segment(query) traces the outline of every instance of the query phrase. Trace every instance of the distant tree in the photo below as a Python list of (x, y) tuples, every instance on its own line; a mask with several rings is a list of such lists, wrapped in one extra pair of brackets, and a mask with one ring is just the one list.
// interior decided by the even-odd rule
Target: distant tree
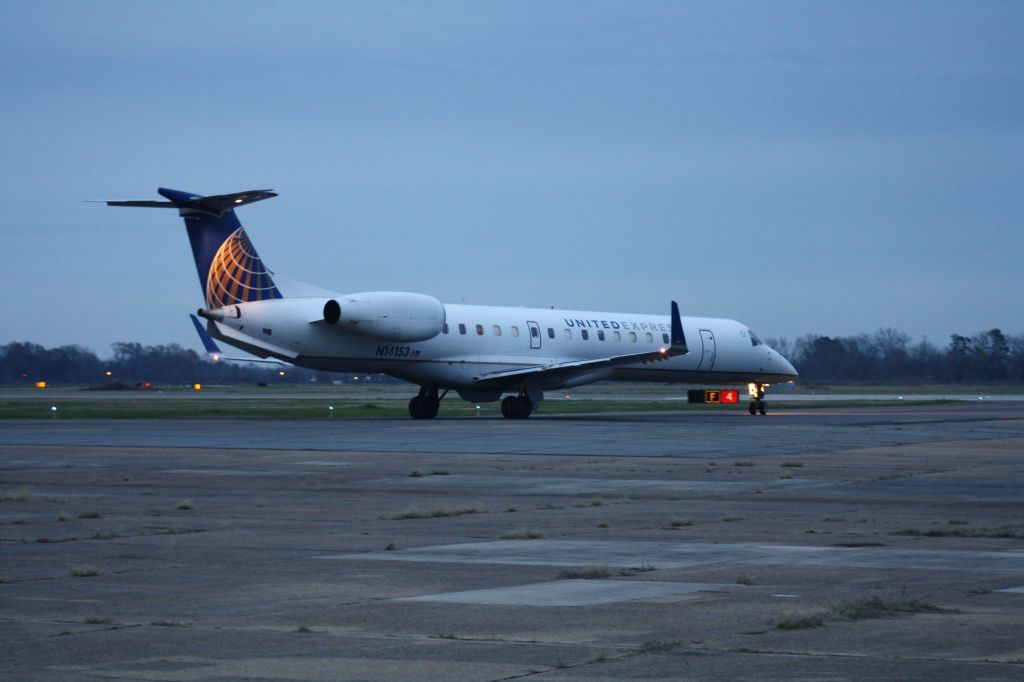
[(52, 349), (47, 349), (38, 344), (23, 342), (16, 342), (0, 347), (0, 380), (10, 382), (33, 381), (64, 382), (79, 382), (96, 380), (100, 375), (100, 362), (95, 354), (79, 346), (70, 345)]
[(1024, 381), (1024, 335), (1007, 337), (1007, 342), (1009, 351), (1007, 373), (1007, 379), (1013, 381)]
[(923, 339), (908, 352), (908, 365), (907, 374), (908, 378), (916, 379), (922, 381), (937, 381), (945, 376), (946, 356), (929, 342), (927, 338)]
[(995, 328), (976, 337), (975, 346), (978, 356), (978, 362), (981, 376), (988, 380), (1000, 380), (1006, 378), (1009, 365), (1009, 346), (1006, 338), (1000, 329)]
[(797, 341), (801, 364), (797, 369), (809, 379), (820, 380), (833, 380), (849, 378), (848, 360), (846, 347), (840, 340), (824, 336), (803, 337)]
[(951, 378), (955, 381), (964, 381), (970, 379), (973, 373), (973, 349), (971, 339), (967, 337), (957, 334), (952, 334), (951, 341), (947, 353), (951, 371)]
[(910, 377), (910, 357), (907, 349), (910, 342), (909, 336), (892, 328), (881, 328), (875, 332), (872, 340), (875, 352), (877, 353), (875, 378), (890, 380), (905, 379)]

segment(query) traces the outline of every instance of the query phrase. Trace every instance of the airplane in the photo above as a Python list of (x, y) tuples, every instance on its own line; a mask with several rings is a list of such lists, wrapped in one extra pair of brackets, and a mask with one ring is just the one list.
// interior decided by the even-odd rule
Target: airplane
[(105, 201), (110, 206), (177, 209), (186, 226), (206, 304), (195, 313), (206, 320), (205, 328), (194, 315), (192, 320), (213, 360), (225, 359), (213, 338), (267, 361), (332, 372), (381, 373), (419, 385), (419, 393), (409, 401), (409, 414), (416, 419), (434, 419), (447, 392), (455, 391), (462, 399), (476, 403), (501, 400), (501, 414), (508, 419), (526, 419), (543, 399), (544, 393), (600, 381), (748, 385), (750, 415), (766, 414), (765, 389), (772, 384), (794, 382), (799, 375), (792, 365), (744, 324), (725, 318), (681, 317), (677, 303), (671, 300), (669, 316), (589, 311), (451, 304), (422, 293), (381, 291), (346, 294), (291, 285), (266, 267), (234, 212), (237, 207), (278, 196), (270, 189), (205, 196), (159, 187), (163, 200)]

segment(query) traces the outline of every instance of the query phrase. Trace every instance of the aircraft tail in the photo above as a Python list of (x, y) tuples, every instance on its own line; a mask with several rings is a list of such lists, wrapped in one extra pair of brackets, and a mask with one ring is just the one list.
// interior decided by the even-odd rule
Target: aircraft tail
[(270, 272), (264, 265), (233, 211), (235, 207), (278, 196), (271, 190), (256, 190), (222, 195), (202, 196), (166, 188), (159, 188), (158, 192), (169, 201), (107, 201), (108, 206), (125, 206), (159, 208), (177, 208), (185, 222), (207, 309), (212, 309), (243, 302), (282, 298)]

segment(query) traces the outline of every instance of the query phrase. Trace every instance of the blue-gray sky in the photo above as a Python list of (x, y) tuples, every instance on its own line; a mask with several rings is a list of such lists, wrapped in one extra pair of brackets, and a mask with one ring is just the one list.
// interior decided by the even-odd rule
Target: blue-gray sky
[(0, 343), (28, 339), (48, 346), (79, 342), (106, 357), (114, 340), (199, 346), (186, 315), (202, 302), (182, 221), (171, 211), (105, 208), (82, 199), (155, 198), (158, 185), (205, 194), (274, 187), (282, 196), (238, 211), (267, 266), (277, 272), (344, 292), (386, 289), (420, 291), (454, 302), (662, 313), (675, 297), (687, 314), (731, 317), (746, 322), (762, 336), (845, 335), (891, 326), (945, 345), (949, 335), (1000, 327), (1008, 333), (1024, 333), (1020, 301), (1024, 283), (1024, 4), (1013, 2), (728, 3), (646, 2), (303, 2), (6, 2), (0, 4), (0, 320)]

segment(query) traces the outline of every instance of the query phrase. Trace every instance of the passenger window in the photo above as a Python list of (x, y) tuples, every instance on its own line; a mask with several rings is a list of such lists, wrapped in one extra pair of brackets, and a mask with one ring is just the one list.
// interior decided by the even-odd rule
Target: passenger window
[(476, 324), (475, 327), (477, 335), (481, 335), (481, 337), (484, 333), (484, 330), (483, 325), (480, 324)]
[(466, 327), (464, 323), (459, 323), (458, 327), (459, 329), (459, 333), (463, 335), (467, 334), (466, 333)]
[(564, 330), (564, 335), (566, 339), (571, 340), (572, 338), (572, 330), (567, 328), (565, 329)]
[(663, 343), (668, 344), (670, 343), (669, 335), (667, 333), (663, 333), (662, 336), (663, 339)]
[(501, 328), (499, 325), (494, 325), (493, 328), (493, 332), (494, 336), (501, 336), (502, 333)]
[(448, 334), (449, 332), (449, 326), (446, 322), (442, 327), (442, 333), (444, 334)]
[(614, 331), (613, 334), (614, 341), (619, 342), (621, 341), (621, 333), (618, 331)]
[(629, 340), (634, 343), (637, 342), (637, 334), (634, 332), (629, 332)]
[(518, 337), (519, 335), (519, 330), (518, 326), (513, 325), (512, 327), (511, 325), (511, 333), (513, 337)]
[(585, 329), (581, 330), (581, 336), (583, 340), (587, 340), (589, 339), (589, 335), (588, 330)]
[(597, 333), (598, 338), (601, 342), (605, 340), (605, 334), (603, 330), (598, 330)]
[(653, 343), (653, 335), (651, 332), (647, 332), (646, 335), (646, 339), (647, 343)]
[(548, 338), (550, 339), (554, 339), (555, 337), (555, 331), (552, 327), (547, 329)]

